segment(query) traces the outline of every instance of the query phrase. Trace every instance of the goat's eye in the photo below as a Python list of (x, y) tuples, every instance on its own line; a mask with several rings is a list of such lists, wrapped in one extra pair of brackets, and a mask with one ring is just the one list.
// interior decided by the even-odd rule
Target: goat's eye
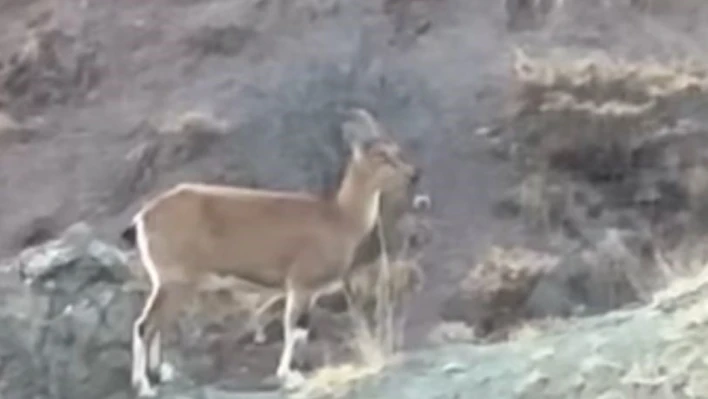
[(393, 158), (387, 154), (383, 154), (385, 155), (382, 155), (382, 159), (386, 164), (394, 166), (396, 165), (396, 163)]

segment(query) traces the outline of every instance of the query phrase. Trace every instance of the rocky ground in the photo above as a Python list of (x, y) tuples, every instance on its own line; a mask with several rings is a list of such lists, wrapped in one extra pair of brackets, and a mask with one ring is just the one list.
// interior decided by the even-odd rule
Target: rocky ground
[[(699, 309), (706, 297), (701, 276), (662, 292), (677, 275), (695, 275), (704, 265), (705, 197), (708, 192), (705, 116), (708, 70), (704, 58), (708, 7), (697, 0), (624, 2), (570, 0), (546, 14), (522, 9), (509, 21), (503, 2), (468, 0), (385, 0), (361, 3), (332, 0), (277, 1), (164, 0), (116, 3), (87, 0), (0, 0), (0, 253), (0, 297), (0, 395), (9, 398), (128, 398), (129, 330), (146, 289), (130, 267), (131, 254), (117, 242), (119, 232), (146, 197), (178, 181), (193, 180), (262, 187), (322, 190), (330, 186), (345, 153), (339, 134), (341, 106), (359, 105), (372, 109), (424, 169), (423, 187), (434, 199), (428, 222), (434, 235), (420, 262), (426, 280), (410, 305), (404, 331), (407, 351), (398, 359), (337, 369), (313, 376), (307, 398), (337, 387), (356, 397), (387, 397), (416, 392), (418, 397), (568, 397), (571, 390), (581, 396), (702, 397), (700, 339), (704, 318)], [(164, 389), (165, 397), (223, 398), (274, 397), (263, 382), (274, 371), (280, 344), (277, 337), (258, 347), (191, 315), (170, 337), (170, 356), (179, 367), (180, 379)], [(339, 325), (326, 317), (314, 327), (321, 333), (314, 354), (322, 362)]]

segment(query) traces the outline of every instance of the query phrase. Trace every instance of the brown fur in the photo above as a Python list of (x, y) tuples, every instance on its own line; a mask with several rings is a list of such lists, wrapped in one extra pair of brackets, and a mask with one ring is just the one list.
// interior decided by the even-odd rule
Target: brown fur
[[(411, 226), (411, 221), (421, 221), (421, 212), (426, 211), (430, 201), (429, 196), (419, 193), (417, 181), (404, 176), (398, 176), (382, 191), (379, 212), (379, 217), (384, 230), (384, 238), (386, 245), (386, 251), (392, 259), (397, 259), (406, 250), (419, 250), (417, 243), (411, 246), (409, 242), (425, 233), (417, 226)], [(382, 253), (378, 231), (374, 228), (356, 248), (352, 264), (352, 273), (359, 286), (368, 282), (371, 288), (362, 296), (365, 290), (358, 289), (357, 296), (367, 297), (369, 302), (374, 301), (371, 297), (378, 273), (376, 265)], [(254, 332), (253, 341), (257, 343), (265, 342), (265, 331), (266, 326), (282, 313), (284, 297), (281, 293), (280, 299), (269, 298), (272, 302), (266, 307), (267, 301), (262, 303), (260, 308), (252, 309), (252, 319), (248, 328)], [(329, 308), (341, 308), (341, 304), (344, 300), (341, 287), (333, 287), (333, 292), (325, 295), (319, 303), (323, 306)], [(231, 296), (234, 300), (239, 297), (237, 293)], [(409, 222), (405, 227), (403, 222)]]
[(267, 287), (283, 289), (287, 295), (284, 321), (285, 343), (277, 373), (280, 378), (299, 377), (290, 370), (297, 318), (307, 309), (320, 293), (334, 283), (343, 282), (347, 290), (355, 248), (372, 230), (378, 214), (380, 194), (396, 177), (402, 175), (411, 178), (417, 174), (417, 169), (401, 160), (399, 146), (390, 139), (379, 136), (379, 126), (367, 111), (359, 110), (353, 114), (378, 136), (365, 143), (355, 143), (352, 147), (352, 155), (336, 194), (330, 198), (308, 194), (190, 183), (183, 183), (150, 201), (135, 217), (138, 247), (142, 261), (151, 280), (152, 292), (134, 326), (133, 371), (133, 385), (139, 388), (141, 395), (154, 395), (150, 373), (159, 373), (160, 331), (170, 325), (179, 310), (204, 281), (214, 275), (233, 277)]

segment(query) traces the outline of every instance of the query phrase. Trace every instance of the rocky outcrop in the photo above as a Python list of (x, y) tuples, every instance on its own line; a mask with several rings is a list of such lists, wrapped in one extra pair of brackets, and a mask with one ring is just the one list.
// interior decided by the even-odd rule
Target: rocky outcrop
[[(467, 344), (446, 345), (405, 354), (378, 373), (348, 384), (347, 398), (434, 397), (563, 398), (568, 396), (594, 398), (606, 394), (638, 395), (648, 397), (657, 392), (669, 390), (678, 398), (697, 398), (707, 368), (701, 360), (708, 316), (705, 311), (708, 289), (705, 277), (700, 277), (659, 294), (651, 304), (634, 310), (626, 310), (559, 323), (539, 336), (486, 346)], [(98, 239), (87, 225), (77, 223), (55, 240), (27, 249), (3, 267), (0, 286), (0, 394), (5, 398), (100, 398), (121, 399), (134, 397), (128, 382), (130, 359), (130, 327), (139, 305), (139, 286), (134, 285), (127, 254)], [(197, 384), (181, 373), (176, 380), (160, 387), (162, 398), (276, 399), (284, 394), (278, 391), (244, 392), (227, 391), (210, 384)], [(537, 259), (538, 270), (548, 270), (547, 258), (517, 252), (515, 259)]]
[(128, 388), (130, 326), (136, 306), (136, 296), (130, 293), (128, 284), (130, 274), (126, 264), (126, 255), (119, 250), (95, 238), (87, 225), (77, 224), (70, 228), (59, 238), (43, 245), (27, 249), (2, 269), (0, 281), (0, 371), (0, 396), (7, 398), (131, 398)]

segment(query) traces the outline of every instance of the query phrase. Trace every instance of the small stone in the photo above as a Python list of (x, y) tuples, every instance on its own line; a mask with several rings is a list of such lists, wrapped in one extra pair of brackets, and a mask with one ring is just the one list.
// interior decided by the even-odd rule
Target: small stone
[(445, 364), (442, 369), (444, 373), (449, 374), (464, 372), (467, 368), (465, 366), (459, 363), (455, 362), (452, 362)]

